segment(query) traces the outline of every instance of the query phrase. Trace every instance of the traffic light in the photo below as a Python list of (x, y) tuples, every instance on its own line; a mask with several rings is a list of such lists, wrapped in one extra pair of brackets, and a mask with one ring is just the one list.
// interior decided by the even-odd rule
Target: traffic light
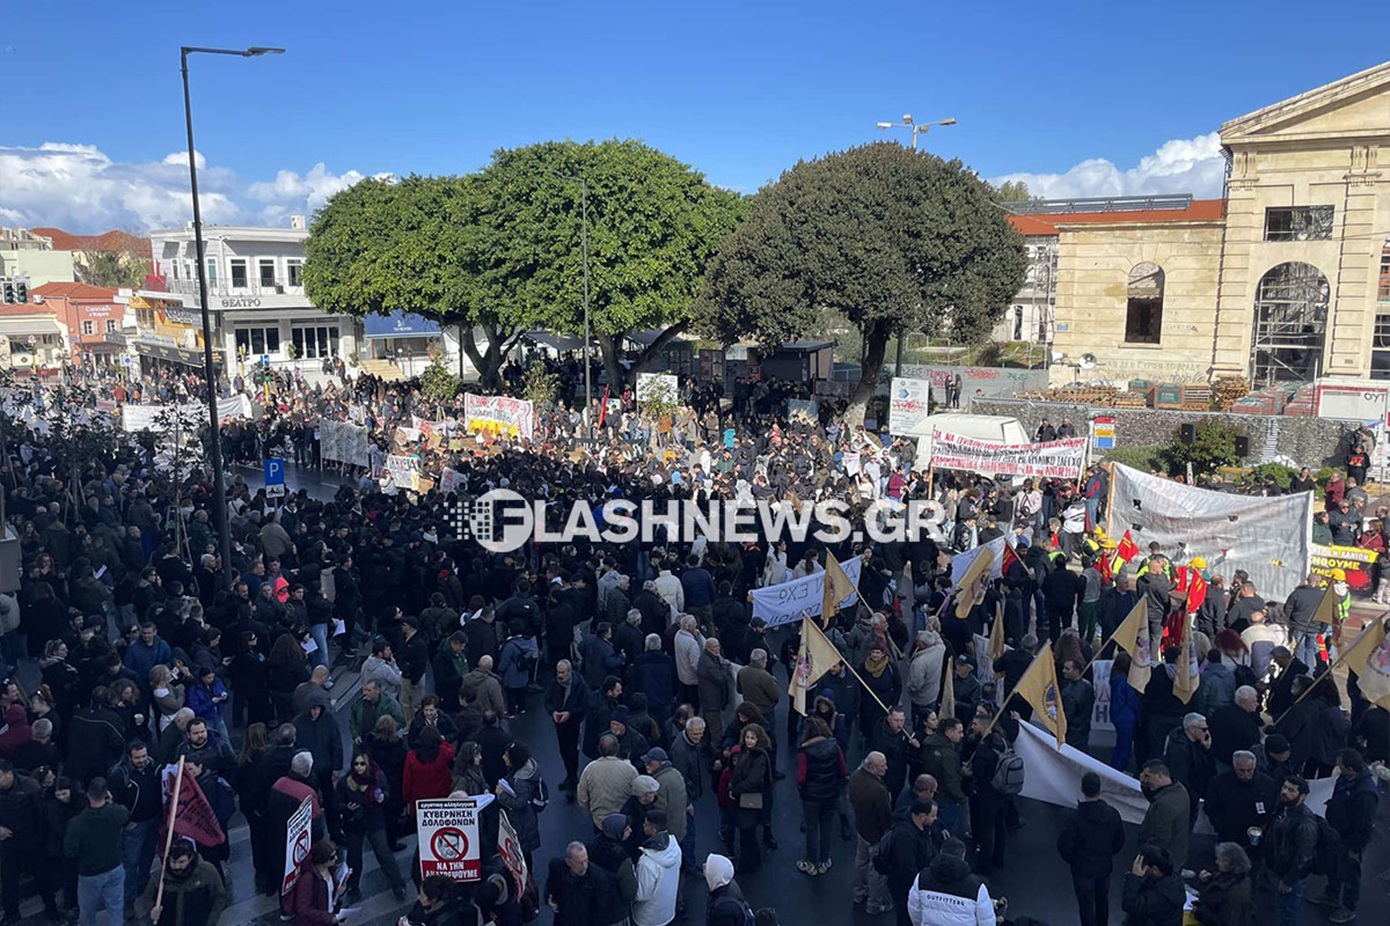
[(20, 304), (28, 304), (28, 289), (26, 281), (18, 281), (14, 283), (16, 300)]
[(0, 284), (0, 289), (3, 293), (3, 302), (7, 305), (14, 304), (16, 299), (15, 286), (9, 279)]

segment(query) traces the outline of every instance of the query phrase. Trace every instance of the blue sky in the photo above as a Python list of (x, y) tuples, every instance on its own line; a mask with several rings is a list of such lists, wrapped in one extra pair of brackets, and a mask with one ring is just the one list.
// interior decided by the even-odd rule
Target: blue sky
[(0, 32), (0, 80), (7, 89), (0, 139), (0, 223), (62, 226), (81, 231), (168, 224), (186, 211), (185, 174), (172, 154), (185, 148), (177, 58), (180, 44), (286, 46), (286, 56), (251, 60), (203, 57), (193, 59), (197, 147), (206, 164), (209, 220), (279, 223), (287, 213), (309, 211), (334, 190), (365, 174), (464, 173), (485, 164), (493, 150), (553, 138), (637, 137), (693, 165), (718, 184), (752, 192), (797, 160), (880, 137), (873, 124), (911, 111), (919, 120), (956, 117), (960, 124), (932, 131), (925, 142), (935, 152), (961, 158), (987, 178), (1029, 173), (1037, 190), (1055, 195), (1151, 191), (1220, 192), (1214, 133), (1221, 122), (1388, 59), (1390, 9), (1373, 4), (1310, 6), (1287, 1), (1148, 5), (1093, 2), (959, 4), (899, 3), (502, 3), (251, 0), (231, 4), (51, 0), (7, 6)]

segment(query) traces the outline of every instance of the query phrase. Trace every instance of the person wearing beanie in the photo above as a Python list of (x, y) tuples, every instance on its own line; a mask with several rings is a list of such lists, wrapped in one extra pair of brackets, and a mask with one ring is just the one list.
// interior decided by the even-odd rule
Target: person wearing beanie
[(599, 827), (599, 832), (585, 844), (591, 864), (608, 872), (614, 876), (619, 900), (624, 910), (628, 909), (635, 896), (637, 888), (634, 857), (629, 846), (633, 831), (625, 814), (616, 813), (606, 816)]
[(630, 724), (631, 715), (628, 707), (621, 703), (614, 707), (609, 715), (609, 732), (618, 742), (618, 755), (626, 761), (632, 762), (635, 770), (640, 771), (642, 757), (650, 747), (648, 740)]
[(148, 918), (156, 926), (215, 926), (228, 903), (228, 893), (216, 866), (198, 856), (193, 842), (186, 838), (179, 838), (172, 845), (167, 856), (161, 890), (161, 879), (151, 878), (136, 906), (137, 913)]
[(707, 858), (704, 867), (704, 878), (709, 891), (706, 926), (742, 926), (753, 915), (740, 887), (734, 879), (734, 866), (726, 856), (711, 853)]

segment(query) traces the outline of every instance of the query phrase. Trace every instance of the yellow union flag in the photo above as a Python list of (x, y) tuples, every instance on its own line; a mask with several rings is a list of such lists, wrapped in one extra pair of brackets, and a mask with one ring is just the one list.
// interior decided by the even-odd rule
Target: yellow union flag
[(1173, 684), (1173, 694), (1186, 704), (1190, 702), (1200, 685), (1198, 657), (1192, 629), (1192, 620), (1190, 616), (1183, 615), (1183, 629), (1180, 644), (1180, 651)]
[(1151, 676), (1151, 645), (1147, 631), (1147, 606), (1141, 598), (1136, 604), (1124, 621), (1116, 628), (1111, 637), (1117, 646), (1128, 653), (1132, 660), (1127, 682), (1139, 693), (1143, 693)]
[(803, 717), (808, 714), (806, 703), (807, 694), (821, 676), (842, 660), (839, 652), (818, 626), (807, 616), (802, 621), (800, 648), (797, 665), (789, 682), (789, 692), (793, 706)]
[(857, 592), (856, 587), (833, 554), (827, 550), (824, 574), (824, 582), (821, 615), (823, 624), (828, 627), (831, 621), (835, 616), (841, 603)]
[(1064, 743), (1067, 731), (1067, 722), (1061, 701), (1054, 656), (1049, 642), (1038, 654), (1020, 679), (1014, 693), (1024, 699), (1034, 710), (1037, 717), (1049, 731), (1054, 733), (1059, 750)]
[(1347, 650), (1344, 658), (1350, 670), (1357, 673), (1359, 690), (1372, 703), (1390, 710), (1390, 642), (1384, 620), (1377, 618), (1366, 627), (1357, 639)]

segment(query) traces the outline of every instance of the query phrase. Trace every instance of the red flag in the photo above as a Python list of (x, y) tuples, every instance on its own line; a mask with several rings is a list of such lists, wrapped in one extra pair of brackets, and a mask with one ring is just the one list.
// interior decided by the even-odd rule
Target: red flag
[(1103, 582), (1107, 584), (1113, 582), (1113, 574), (1111, 558), (1105, 555), (1101, 555), (1095, 562), (1095, 566)]
[[(185, 774), (179, 789), (177, 808), (170, 807), (159, 837), (162, 845), (167, 833), (168, 821), (172, 819), (173, 833), (191, 839), (200, 846), (215, 846), (223, 844), (226, 838), (218, 819), (197, 781), (196, 777), (191, 774)], [(165, 803), (172, 803), (173, 781), (177, 771), (171, 766), (165, 773)]]
[(1208, 589), (1208, 584), (1198, 571), (1191, 567), (1187, 567), (1190, 577), (1187, 586), (1187, 600), (1186, 609), (1189, 614), (1196, 614), (1204, 602)]
[(1116, 550), (1117, 557), (1127, 563), (1140, 553), (1140, 549), (1133, 541), (1130, 530), (1126, 530)]
[(597, 427), (602, 428), (605, 423), (608, 405), (609, 390), (610, 386), (605, 386), (601, 406)]
[(1006, 542), (1001, 559), (1001, 575), (1007, 575), (1010, 565), (1021, 560), (1015, 551), (1014, 547)]

